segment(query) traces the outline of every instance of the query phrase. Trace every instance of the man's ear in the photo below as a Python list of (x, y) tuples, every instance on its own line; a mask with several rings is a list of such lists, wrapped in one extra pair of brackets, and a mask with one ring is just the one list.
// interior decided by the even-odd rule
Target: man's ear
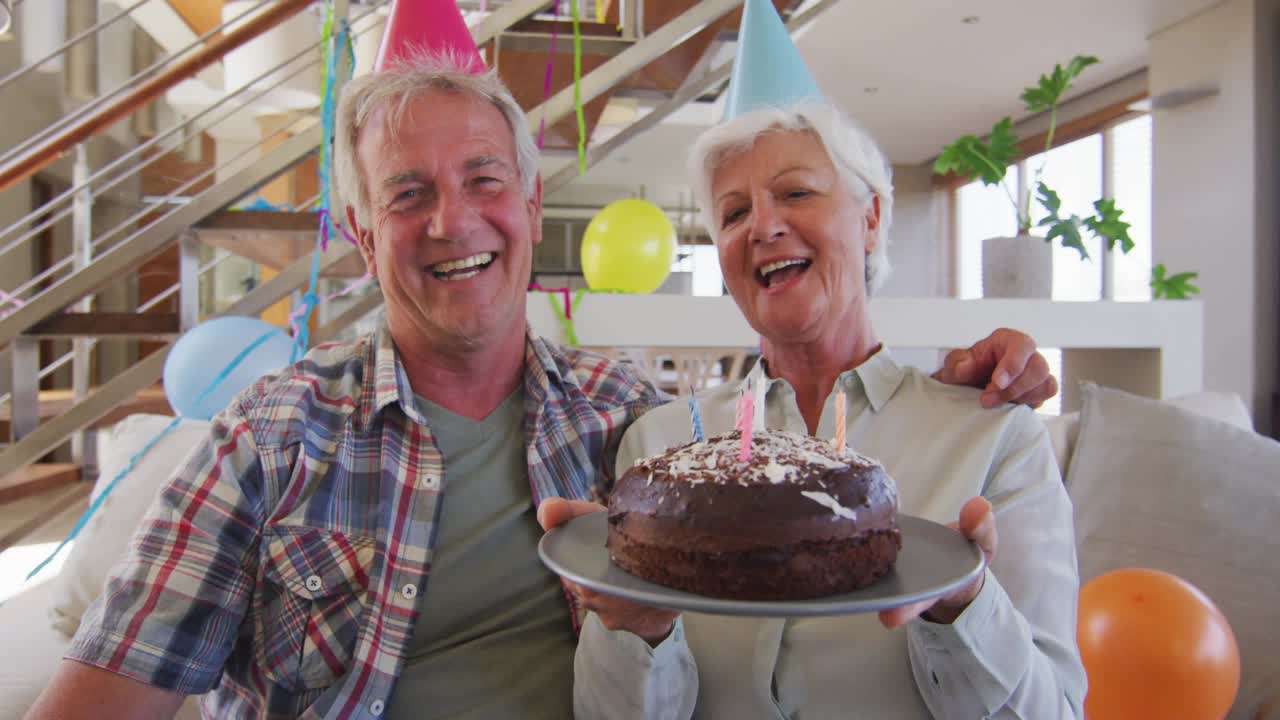
[(532, 196), (528, 201), (528, 206), (531, 225), (531, 234), (533, 246), (539, 245), (542, 239), (542, 182), (540, 172), (535, 177), (535, 188)]
[(360, 225), (356, 218), (355, 210), (351, 205), (347, 205), (345, 209), (349, 227), (357, 242), (358, 247), (366, 265), (367, 272), (377, 277), (376, 257), (372, 232)]

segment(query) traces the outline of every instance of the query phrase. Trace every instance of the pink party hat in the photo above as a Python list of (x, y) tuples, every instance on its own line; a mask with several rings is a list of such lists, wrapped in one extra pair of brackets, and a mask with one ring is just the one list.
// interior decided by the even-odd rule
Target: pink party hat
[(393, 0), (382, 40), (374, 66), (374, 72), (386, 70), (418, 54), (452, 54), (473, 73), (484, 73), (487, 68), (454, 0)]

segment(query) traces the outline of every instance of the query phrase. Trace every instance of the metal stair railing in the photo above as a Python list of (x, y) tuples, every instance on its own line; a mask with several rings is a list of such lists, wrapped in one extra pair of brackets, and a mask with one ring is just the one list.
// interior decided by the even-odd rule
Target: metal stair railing
[[(146, 228), (133, 233), (87, 267), (79, 268), (0, 321), (0, 344), (11, 341), (43, 319), (112, 282), (164, 248), (175, 236), (204, 216), (232, 203), (319, 148), (320, 129), (313, 126), (289, 139), (260, 160), (166, 214)], [(62, 415), (39, 426), (0, 453), (0, 478), (36, 459), (159, 378), (168, 345), (112, 379)], [(590, 98), (656, 58), (662, 50), (682, 41), (738, 5), (730, 0), (710, 0), (696, 5), (583, 78), (583, 87)], [(304, 256), (221, 314), (256, 313), (300, 288), (309, 279), (311, 259)], [(316, 332), (317, 338), (330, 337), (340, 329), (337, 323), (352, 320), (377, 305), (379, 298), (373, 296), (364, 299)], [(508, 25), (545, 6), (546, 0), (517, 0), (497, 9)], [(530, 126), (536, 127), (538, 118), (556, 119), (565, 112), (564, 91), (529, 112)], [(478, 24), (472, 34), (481, 45), (506, 28), (496, 20)], [(334, 266), (355, 250), (343, 244), (322, 257), (322, 269)]]
[[(52, 314), (112, 283), (160, 251), (182, 231), (204, 217), (231, 204), (319, 149), (320, 128), (313, 126), (292, 137), (246, 169), (166, 213), (146, 227), (127, 234), (139, 213), (92, 241), (94, 248), (105, 246), (120, 235), (124, 238), (87, 266), (67, 273), (68, 257), (19, 289), (23, 295), (41, 282), (53, 280), (55, 284), (27, 299), (26, 303), (0, 320), (0, 347), (23, 337), (21, 333)], [(159, 378), (165, 349), (151, 355), (79, 401), (69, 412), (29, 431), (0, 455), (0, 478), (34, 460)], [(10, 241), (0, 249), (0, 257), (37, 237), (42, 230), (74, 213), (74, 201), (87, 190), (96, 198), (137, 173), (128, 163), (148, 150), (163, 148), (165, 141), (194, 129), (202, 131), (231, 115), (230, 111), (214, 119), (217, 105), (148, 142), (81, 181), (60, 196), (0, 234), (0, 241)], [(255, 313), (302, 287), (309, 277), (310, 259), (294, 264), (223, 313)], [(495, 13), (501, 24), (489, 16), (473, 34), (481, 44), (546, 3), (520, 0), (499, 7)], [(334, 336), (344, 324), (360, 317), (377, 305), (378, 298), (364, 298), (314, 334), (317, 340)], [(325, 256), (321, 267), (329, 267), (354, 251), (348, 246)], [(255, 97), (271, 90), (251, 81), (241, 92)], [(259, 76), (265, 78), (311, 53), (305, 51)], [(68, 354), (40, 372), (46, 375), (67, 362)], [(288, 76), (274, 80), (275, 84), (289, 81)], [(161, 297), (176, 291), (171, 287)], [(179, 187), (169, 198), (184, 190)], [(186, 187), (200, 180), (196, 176)]]
[[(259, 37), (304, 9), (313, 0), (263, 0), (243, 14), (202, 36), (187, 49), (195, 48), (188, 56), (174, 62), (172, 58), (166, 60), (168, 67), (157, 74), (159, 62), (136, 74), (114, 91), (91, 103), (0, 157), (0, 191), (46, 167), (76, 145), (158, 98), (166, 91), (220, 60), (228, 53)], [(265, 6), (264, 10), (250, 22), (240, 24), (241, 19)], [(94, 28), (100, 32), (102, 23)]]
[[(162, 374), (164, 362), (173, 343), (152, 353), (101, 386), (67, 412), (40, 425), (0, 453), (0, 478), (35, 461), (62, 444), (74, 433), (86, 427), (155, 382)], [(218, 315), (254, 315), (286, 297), (307, 282), (311, 272), (312, 258), (305, 257), (297, 260), (274, 277), (256, 288)], [(356, 250), (348, 245), (342, 245), (323, 256), (320, 262), (321, 272), (332, 266)], [(325, 329), (325, 337), (336, 331), (331, 322)]]

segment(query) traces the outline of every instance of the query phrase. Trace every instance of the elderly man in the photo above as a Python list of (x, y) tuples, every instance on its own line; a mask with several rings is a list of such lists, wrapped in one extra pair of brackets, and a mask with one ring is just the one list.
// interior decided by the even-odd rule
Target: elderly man
[[(379, 278), (386, 305), (386, 328), (354, 344), (319, 347), (298, 364), (258, 383), (213, 420), (210, 439), (164, 489), (101, 598), (86, 615), (67, 660), (32, 712), (34, 718), (169, 716), (187, 694), (205, 693), (204, 713), (217, 717), (570, 717), (577, 614), (567, 605), (559, 580), (537, 562), (535, 508), (545, 497), (594, 498), (607, 484), (622, 430), (664, 399), (630, 367), (537, 339), (527, 329), (524, 304), (534, 245), (540, 241), (541, 195), (535, 152), (520, 108), (493, 74), (472, 75), (440, 59), (418, 61), (347, 84), (338, 111), (336, 174), (365, 260)], [(1005, 372), (1010, 379), (989, 400), (1040, 401), (1054, 392), (1054, 383), (1027, 337), (1006, 330), (954, 357), (970, 359), (964, 372), (946, 371), (953, 383)]]

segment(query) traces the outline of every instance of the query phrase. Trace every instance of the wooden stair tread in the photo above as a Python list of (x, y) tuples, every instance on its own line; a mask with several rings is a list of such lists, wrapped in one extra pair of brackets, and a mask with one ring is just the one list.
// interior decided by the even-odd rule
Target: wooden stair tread
[(77, 465), (66, 463), (38, 463), (20, 469), (0, 480), (0, 504), (6, 503), (53, 490), (57, 488), (78, 482), (81, 478), (81, 470)]
[(43, 541), (39, 536), (50, 536), (54, 539), (60, 539), (63, 533), (55, 530), (51, 532), (51, 526), (65, 513), (73, 511), (82, 513), (92, 489), (92, 482), (79, 482), (0, 506), (0, 553), (10, 547), (30, 540)]
[[(101, 418), (88, 426), (93, 428), (111, 425), (132, 414), (143, 414), (174, 415), (162, 388), (158, 386), (144, 389), (128, 401), (114, 408)], [(72, 390), (47, 390), (39, 392), (39, 405), (41, 422), (65, 413), (75, 406)], [(0, 438), (8, 438), (10, 432), (11, 404), (5, 403), (0, 409)]]
[[(309, 212), (240, 211), (221, 211), (210, 216), (192, 229), (200, 241), (241, 256), (274, 270), (282, 269), (301, 257), (310, 256), (315, 250), (319, 222), (317, 214)], [(364, 260), (355, 253), (320, 274), (325, 277), (338, 278), (358, 278), (365, 274)], [(342, 237), (330, 238), (330, 249), (336, 243), (346, 243)]]
[(45, 337), (121, 337), (144, 338), (170, 338), (182, 333), (178, 313), (91, 312), (66, 312), (51, 316), (39, 322), (26, 331), (26, 335)]

